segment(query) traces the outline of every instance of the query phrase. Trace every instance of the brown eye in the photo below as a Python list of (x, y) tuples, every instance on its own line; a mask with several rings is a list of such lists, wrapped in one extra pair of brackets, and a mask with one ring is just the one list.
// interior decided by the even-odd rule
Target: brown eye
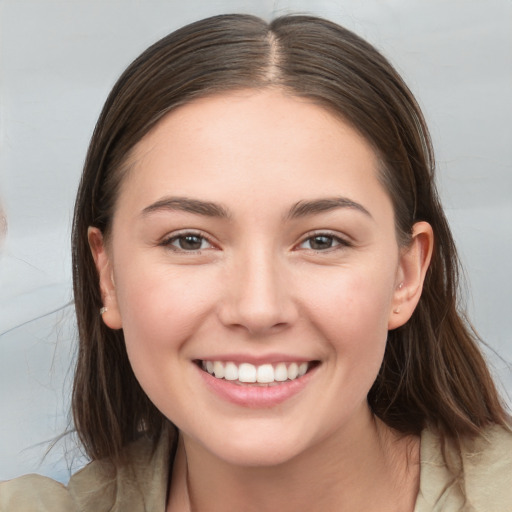
[(200, 235), (191, 233), (186, 233), (181, 235), (175, 236), (168, 240), (164, 245), (170, 246), (173, 250), (184, 251), (199, 251), (199, 250), (211, 248), (211, 245), (206, 238)]
[(310, 247), (314, 250), (323, 250), (331, 248), (333, 246), (334, 240), (332, 237), (324, 236), (314, 236), (316, 237), (312, 237), (309, 241)]
[(324, 234), (320, 234), (307, 238), (298, 246), (302, 249), (307, 249), (317, 251), (324, 251), (336, 248), (340, 246), (348, 246), (349, 244), (342, 239), (338, 237), (332, 235)]

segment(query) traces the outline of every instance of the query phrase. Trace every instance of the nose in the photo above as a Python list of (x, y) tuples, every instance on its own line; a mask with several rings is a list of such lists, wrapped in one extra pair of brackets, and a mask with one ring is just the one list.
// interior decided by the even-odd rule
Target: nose
[(297, 309), (293, 296), (293, 284), (289, 278), (285, 268), (286, 264), (268, 252), (261, 251), (257, 254), (253, 253), (236, 261), (230, 269), (222, 299), (219, 305), (218, 314), (222, 323), (228, 327), (243, 329), (252, 336), (261, 336), (280, 331), (293, 324), (298, 316)]

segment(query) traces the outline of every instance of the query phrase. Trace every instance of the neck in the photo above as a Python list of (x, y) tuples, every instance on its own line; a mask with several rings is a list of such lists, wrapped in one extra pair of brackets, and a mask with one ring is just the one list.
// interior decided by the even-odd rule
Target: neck
[(375, 511), (412, 512), (419, 485), (419, 442), (417, 438), (400, 436), (369, 414), (365, 427), (336, 433), (288, 461), (275, 466), (253, 467), (236, 466), (216, 457), (185, 437), (181, 437), (172, 478), (171, 499), (175, 504), (167, 510), (222, 512), (226, 510), (243, 510), (249, 512), (312, 510), (327, 512), (345, 510), (370, 512)]

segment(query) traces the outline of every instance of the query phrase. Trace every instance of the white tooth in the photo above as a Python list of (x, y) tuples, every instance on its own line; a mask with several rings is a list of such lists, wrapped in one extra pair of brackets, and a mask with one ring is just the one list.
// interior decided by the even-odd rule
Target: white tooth
[(233, 362), (229, 362), (225, 365), (224, 374), (224, 378), (227, 380), (238, 380), (238, 368)]
[(241, 382), (251, 383), (256, 381), (257, 374), (256, 369), (254, 365), (247, 363), (241, 363), (238, 369), (238, 380)]
[(309, 363), (304, 362), (299, 365), (298, 374), (298, 376), (302, 376), (307, 372), (308, 364)]
[(265, 364), (257, 367), (257, 382), (262, 383), (270, 383), (274, 381), (274, 370), (272, 365), (270, 364)]
[(223, 363), (219, 361), (215, 361), (213, 364), (213, 372), (216, 378), (223, 378), (225, 375), (225, 371)]
[(291, 363), (288, 368), (288, 372), (287, 370), (288, 375), (288, 379), (293, 380), (298, 377), (298, 365), (295, 363)]
[(206, 361), (206, 369), (208, 373), (213, 374), (214, 368), (213, 362), (211, 361)]
[(280, 382), (286, 381), (288, 378), (288, 371), (285, 363), (280, 363), (278, 364), (277, 364), (274, 370), (274, 380)]

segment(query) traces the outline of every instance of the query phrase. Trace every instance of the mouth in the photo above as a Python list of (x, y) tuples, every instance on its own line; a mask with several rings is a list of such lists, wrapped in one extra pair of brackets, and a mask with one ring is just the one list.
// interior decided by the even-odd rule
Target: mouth
[(196, 360), (195, 362), (199, 368), (216, 379), (228, 381), (233, 384), (268, 387), (281, 385), (285, 383), (294, 381), (301, 378), (321, 363), (318, 361), (278, 362), (273, 364), (267, 363), (259, 365), (255, 365), (247, 362), (237, 363), (231, 361), (209, 360)]

